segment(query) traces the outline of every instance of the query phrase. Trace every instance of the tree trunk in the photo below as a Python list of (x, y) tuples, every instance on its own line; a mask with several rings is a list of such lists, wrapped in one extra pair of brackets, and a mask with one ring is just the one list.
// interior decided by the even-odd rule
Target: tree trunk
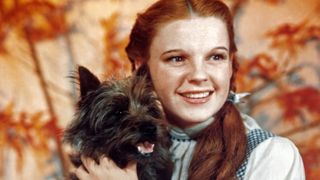
[[(32, 40), (27, 26), (24, 30), (25, 35), (31, 55), (31, 57), (35, 66), (35, 71), (40, 82), (40, 87), (43, 93), (44, 93), (45, 101), (47, 105), (50, 117), (51, 118), (49, 119), (54, 121), (55, 126), (58, 126), (56, 113), (55, 113), (52, 100), (50, 96), (49, 91), (46, 84), (45, 78), (43, 72), (41, 68), (40, 61), (37, 54), (36, 50), (35, 45)], [(64, 177), (67, 177), (66, 170), (67, 170), (67, 166), (62, 146), (60, 137), (56, 135), (53, 137), (56, 143), (57, 149), (61, 164), (62, 173)]]

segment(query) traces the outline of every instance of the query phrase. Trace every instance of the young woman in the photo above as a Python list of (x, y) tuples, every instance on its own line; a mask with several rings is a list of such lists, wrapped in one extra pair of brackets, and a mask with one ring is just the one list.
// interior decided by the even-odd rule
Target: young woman
[[(172, 140), (173, 144), (171, 148), (174, 171), (172, 179), (177, 180), (189, 179), (193, 180), (222, 179), (272, 179), (276, 180), (293, 179), (305, 179), (303, 164), (298, 151), (294, 144), (286, 138), (279, 137), (262, 130), (253, 119), (244, 114), (240, 114), (232, 102), (232, 91), (235, 91), (234, 81), (237, 68), (237, 63), (234, 57), (237, 49), (234, 40), (233, 21), (228, 7), (220, 1), (214, 0), (160, 0), (154, 4), (143, 13), (139, 14), (130, 36), (130, 41), (126, 49), (128, 56), (134, 67), (138, 68), (142, 65), (147, 65), (154, 88), (161, 102), (167, 121), (170, 125)], [(108, 159), (104, 157), (98, 166), (93, 160), (83, 157), (84, 164), (88, 172), (83, 167), (77, 168), (76, 173), (80, 179), (137, 179), (135, 163), (122, 170), (118, 168)]]

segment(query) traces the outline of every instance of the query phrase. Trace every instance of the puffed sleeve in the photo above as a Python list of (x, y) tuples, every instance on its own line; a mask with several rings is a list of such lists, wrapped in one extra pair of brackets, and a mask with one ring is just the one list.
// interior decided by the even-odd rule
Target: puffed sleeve
[(298, 150), (296, 147), (289, 139), (280, 137), (272, 137), (259, 144), (251, 154), (248, 162), (244, 179), (247, 180), (305, 180), (305, 176), (303, 162)]

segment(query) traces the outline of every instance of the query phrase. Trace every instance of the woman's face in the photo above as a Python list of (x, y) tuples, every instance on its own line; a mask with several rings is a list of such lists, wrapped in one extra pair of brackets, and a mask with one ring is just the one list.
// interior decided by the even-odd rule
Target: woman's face
[(230, 59), (228, 34), (225, 23), (220, 19), (213, 17), (196, 17), (196, 18), (174, 21), (163, 26), (158, 31), (151, 44), (150, 51), (150, 57), (148, 64), (151, 76), (155, 89), (161, 101), (168, 121), (172, 124), (182, 128), (186, 128), (206, 120), (218, 112), (225, 102), (228, 95), (230, 80), (232, 73), (232, 63)]

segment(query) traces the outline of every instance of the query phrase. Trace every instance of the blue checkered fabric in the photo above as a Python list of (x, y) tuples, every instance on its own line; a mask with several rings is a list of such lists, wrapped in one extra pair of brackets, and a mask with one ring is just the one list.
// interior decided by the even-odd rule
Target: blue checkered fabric
[(262, 142), (271, 137), (274, 137), (275, 135), (267, 131), (260, 129), (254, 129), (249, 132), (247, 136), (247, 149), (246, 156), (244, 161), (240, 167), (237, 171), (236, 175), (239, 180), (243, 180), (250, 155), (255, 148)]

